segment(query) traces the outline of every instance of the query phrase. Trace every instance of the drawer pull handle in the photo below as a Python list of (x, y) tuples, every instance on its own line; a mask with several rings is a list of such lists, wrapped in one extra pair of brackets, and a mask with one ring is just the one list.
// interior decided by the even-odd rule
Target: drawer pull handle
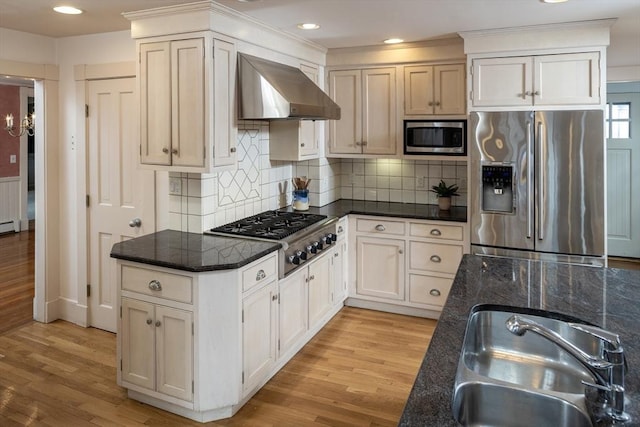
[(399, 249), (398, 252), (399, 254), (403, 254), (403, 250), (401, 249)]
[(146, 320), (146, 322), (149, 326), (150, 325), (153, 323), (152, 318), (151, 320), (150, 318)]
[(384, 225), (380, 224), (375, 227), (375, 229), (378, 231), (385, 231), (386, 229)]
[(437, 289), (433, 289), (429, 291), (431, 296), (435, 296), (436, 297), (441, 295), (441, 292)]
[(440, 230), (438, 229), (432, 229), (430, 232), (431, 235), (436, 236), (441, 236), (442, 234)]
[(431, 261), (436, 263), (440, 263), (442, 260), (440, 259), (442, 258), (437, 255), (432, 255), (430, 258)]
[(341, 226), (338, 226), (337, 232), (340, 233), (342, 233), (344, 230), (345, 229)]
[(153, 280), (151, 281), (150, 281), (148, 286), (150, 290), (155, 291), (161, 291), (162, 289), (161, 283), (157, 280)]
[(256, 281), (259, 281), (265, 278), (266, 276), (266, 275), (265, 271), (261, 269), (261, 270), (258, 271), (256, 275)]
[(161, 325), (161, 321), (157, 320), (155, 323), (156, 328), (157, 327), (160, 327)]

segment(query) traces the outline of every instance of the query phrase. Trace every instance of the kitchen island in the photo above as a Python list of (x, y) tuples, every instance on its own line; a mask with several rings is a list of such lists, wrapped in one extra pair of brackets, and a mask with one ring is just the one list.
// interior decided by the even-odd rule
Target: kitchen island
[(469, 312), (474, 305), (485, 303), (507, 305), (539, 309), (562, 313), (573, 316), (619, 334), (629, 367), (625, 379), (625, 391), (626, 411), (632, 418), (627, 425), (640, 426), (640, 272), (620, 269), (606, 269), (537, 261), (464, 255), (447, 301), (407, 402), (399, 426), (458, 426), (452, 414), (451, 404), (457, 365)]

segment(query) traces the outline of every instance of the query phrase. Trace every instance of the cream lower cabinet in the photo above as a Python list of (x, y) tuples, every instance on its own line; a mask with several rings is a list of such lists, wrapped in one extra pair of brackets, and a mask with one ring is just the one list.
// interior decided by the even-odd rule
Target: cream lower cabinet
[(309, 328), (314, 328), (332, 308), (332, 297), (331, 262), (333, 254), (333, 247), (331, 246), (324, 250), (327, 252), (308, 267), (308, 308)]
[(256, 290), (243, 298), (242, 307), (243, 365), (242, 381), (243, 385), (243, 395), (250, 391), (260, 384), (272, 370), (276, 360), (278, 301), (278, 290), (276, 280)]
[(192, 313), (187, 311), (128, 298), (122, 298), (122, 321), (125, 326), (122, 330), (122, 380), (182, 400), (189, 401), (193, 400), (193, 356)]
[(279, 281), (279, 332), (278, 351), (279, 355), (285, 354), (297, 344), (308, 330), (307, 275), (307, 269), (302, 269), (293, 273), (286, 278)]
[(349, 258), (356, 266), (355, 274), (350, 274), (350, 289), (347, 305), (426, 317), (438, 317), (446, 299), (463, 253), (468, 252), (467, 224), (382, 217), (358, 216), (349, 216), (351, 254)]

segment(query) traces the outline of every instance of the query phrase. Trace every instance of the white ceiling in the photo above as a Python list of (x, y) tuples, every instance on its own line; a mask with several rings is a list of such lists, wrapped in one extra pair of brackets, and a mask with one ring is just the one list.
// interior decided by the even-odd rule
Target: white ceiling
[[(611, 45), (617, 47), (608, 58), (610, 65), (636, 65), (640, 63), (640, 0), (572, 0), (559, 4), (544, 4), (537, 0), (244, 0), (217, 0), (222, 4), (247, 14), (276, 28), (302, 36), (328, 48), (374, 45), (389, 37), (399, 37), (409, 42), (441, 37), (461, 31), (609, 18), (618, 18), (611, 31)], [(63, 37), (129, 29), (129, 21), (120, 15), (124, 12), (192, 2), (192, 0), (0, 0), (0, 27), (54, 37)], [(61, 4), (74, 5), (86, 12), (78, 16), (63, 16), (52, 11), (52, 7)], [(304, 31), (295, 28), (299, 22), (315, 22), (321, 25), (320, 30)]]

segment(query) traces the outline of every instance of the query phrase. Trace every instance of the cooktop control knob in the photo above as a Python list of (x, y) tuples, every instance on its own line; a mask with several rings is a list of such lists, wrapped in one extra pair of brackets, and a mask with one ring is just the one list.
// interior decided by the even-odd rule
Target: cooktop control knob
[(332, 242), (336, 242), (337, 240), (337, 235), (333, 233), (329, 233), (328, 236), (328, 238), (329, 236)]
[(299, 257), (295, 255), (290, 255), (288, 259), (291, 264), (299, 265), (300, 263), (301, 262)]
[(321, 239), (322, 244), (326, 244), (329, 245), (331, 244), (331, 240), (330, 237), (326, 236), (323, 236)]
[(302, 261), (305, 261), (307, 258), (307, 253), (303, 251), (297, 251), (295, 255)]
[(311, 246), (311, 253), (315, 254), (316, 253), (317, 253), (319, 249), (322, 249), (319, 242), (315, 241), (317, 242), (313, 242)]

